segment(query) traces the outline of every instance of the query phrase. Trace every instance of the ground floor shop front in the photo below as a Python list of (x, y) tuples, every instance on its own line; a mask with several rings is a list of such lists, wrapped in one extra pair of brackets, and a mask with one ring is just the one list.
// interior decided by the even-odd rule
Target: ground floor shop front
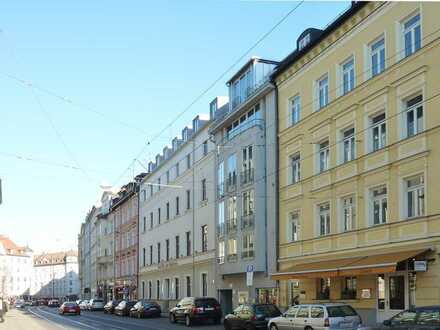
[(295, 302), (306, 303), (341, 302), (347, 303), (354, 307), (362, 317), (364, 324), (374, 325), (383, 321), (406, 309), (417, 306), (440, 305), (440, 263), (439, 258), (440, 242), (432, 244), (422, 244), (362, 251), (362, 249), (345, 253), (338, 258), (334, 259), (330, 256), (321, 256), (301, 262), (301, 258), (293, 263), (287, 263), (281, 264), (280, 271), (271, 277), (278, 280), (279, 292), (279, 304), (283, 309)]
[(117, 300), (134, 300), (138, 299), (137, 276), (129, 276), (131, 277), (120, 278), (116, 279), (114, 285), (112, 289), (113, 298)]

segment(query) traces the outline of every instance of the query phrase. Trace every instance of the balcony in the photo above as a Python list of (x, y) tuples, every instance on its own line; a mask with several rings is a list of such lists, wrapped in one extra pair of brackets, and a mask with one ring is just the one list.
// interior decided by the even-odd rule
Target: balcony
[(252, 168), (251, 168), (244, 170), (240, 175), (240, 181), (241, 185), (244, 185), (249, 184), (254, 182), (254, 169)]
[(219, 257), (217, 257), (217, 263), (220, 264), (224, 264), (225, 260), (225, 257), (223, 256)]
[(255, 220), (255, 216), (252, 212), (252, 214), (244, 215), (241, 218), (241, 229), (244, 230), (249, 229), (253, 229), (254, 227)]
[(228, 234), (235, 233), (237, 230), (237, 219), (230, 219), (227, 223), (227, 232)]
[(227, 192), (234, 192), (236, 190), (237, 186), (237, 182), (235, 173), (227, 179)]

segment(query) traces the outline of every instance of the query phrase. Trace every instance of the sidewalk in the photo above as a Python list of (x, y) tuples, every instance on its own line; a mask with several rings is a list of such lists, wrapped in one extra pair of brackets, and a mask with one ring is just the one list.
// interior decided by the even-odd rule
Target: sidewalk
[(36, 330), (51, 330), (60, 329), (50, 325), (46, 322), (35, 316), (25, 310), (18, 310), (14, 308), (9, 310), (4, 316), (4, 322), (0, 324), (0, 330), (31, 330), (29, 329)]

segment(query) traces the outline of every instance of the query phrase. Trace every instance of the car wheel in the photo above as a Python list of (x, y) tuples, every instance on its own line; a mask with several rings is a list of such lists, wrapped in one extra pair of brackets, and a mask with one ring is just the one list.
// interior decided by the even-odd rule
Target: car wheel
[(306, 330), (313, 330), (313, 328), (309, 326), (307, 326), (303, 329)]
[(226, 321), (224, 323), (224, 329), (227, 330), (232, 330), (232, 327), (230, 323)]
[(272, 325), (271, 323), (270, 330), (278, 330), (278, 326), (277, 328), (276, 324), (273, 323)]
[(170, 313), (169, 318), (171, 323), (176, 323), (175, 315), (172, 313)]
[(190, 327), (192, 323), (192, 321), (189, 315), (186, 315), (185, 320), (185, 325), (188, 327)]

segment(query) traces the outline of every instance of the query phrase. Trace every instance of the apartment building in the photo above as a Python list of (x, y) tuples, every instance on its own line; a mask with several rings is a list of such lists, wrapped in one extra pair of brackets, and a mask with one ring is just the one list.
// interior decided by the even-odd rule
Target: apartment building
[(173, 138), (171, 147), (167, 146), (148, 165), (149, 173), (141, 183), (140, 191), (139, 236), (140, 240), (139, 253), (139, 298), (159, 300), (164, 311), (184, 296), (216, 296), (215, 285), (215, 261), (214, 178), (215, 167), (214, 163), (215, 151), (214, 145), (209, 139), (208, 131), (211, 121), (209, 116), (199, 115), (192, 120), (192, 127), (184, 127), (181, 137)]
[(134, 181), (124, 185), (112, 199), (110, 211), (108, 217), (114, 226), (114, 268), (115, 274), (114, 278), (113, 295), (114, 299), (127, 299), (134, 300), (139, 297), (138, 284), (138, 222), (139, 210), (138, 201), (139, 183), (143, 176), (143, 174), (136, 177)]
[(216, 143), (216, 211), (217, 281), (218, 295), (224, 311), (229, 312), (239, 304), (247, 302), (276, 303), (278, 295), (276, 284), (270, 277), (270, 273), (276, 271), (276, 245), (277, 230), (276, 197), (277, 191), (274, 173), (276, 169), (276, 108), (275, 89), (269, 78), (278, 62), (252, 57), (228, 82), (230, 103), (223, 109), (217, 109), (217, 99), (210, 104), (215, 115), (215, 120), (210, 131)]
[(271, 277), (279, 281), (281, 305), (286, 306), (298, 295), (300, 302), (348, 302), (360, 312), (365, 323), (374, 324), (412, 306), (440, 304), (440, 199), (435, 182), (439, 182), (440, 148), (439, 82), (440, 76), (439, 19), (440, 6), (436, 3), (422, 2), (353, 2), (350, 8), (324, 29), (308, 29), (298, 37), (296, 50), (282, 61), (273, 76), (278, 89), (279, 163), (279, 270)]
[(31, 294), (33, 263), (33, 251), (27, 247), (23, 247), (18, 245), (8, 237), (0, 235), (0, 296), (7, 297), (17, 297)]
[(33, 264), (32, 289), (32, 296), (38, 298), (78, 299), (77, 298), (80, 292), (80, 285), (78, 273), (78, 255), (76, 251), (65, 251), (67, 252), (44, 253), (43, 254), (34, 256)]

